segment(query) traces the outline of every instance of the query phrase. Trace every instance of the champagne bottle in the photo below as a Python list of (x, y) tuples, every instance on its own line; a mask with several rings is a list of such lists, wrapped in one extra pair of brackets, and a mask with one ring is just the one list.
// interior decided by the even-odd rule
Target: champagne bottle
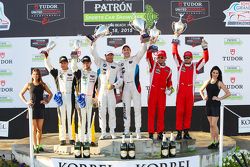
[(81, 158), (82, 157), (82, 153), (81, 146), (82, 145), (80, 141), (79, 140), (77, 133), (76, 136), (76, 142), (74, 148), (74, 152), (75, 158)]
[(169, 152), (169, 157), (175, 157), (176, 155), (176, 143), (174, 139), (173, 133), (172, 132), (170, 137)]
[(122, 137), (122, 141), (120, 147), (120, 155), (121, 159), (126, 159), (128, 155), (128, 146), (126, 142), (125, 141), (125, 134), (123, 134)]
[(135, 159), (135, 144), (133, 140), (133, 136), (131, 132), (130, 136), (130, 140), (128, 146), (128, 159)]
[(169, 156), (169, 143), (166, 139), (166, 134), (164, 133), (163, 135), (161, 147), (161, 158), (168, 158)]
[(83, 158), (90, 158), (90, 144), (87, 138), (87, 137), (84, 138), (83, 149)]

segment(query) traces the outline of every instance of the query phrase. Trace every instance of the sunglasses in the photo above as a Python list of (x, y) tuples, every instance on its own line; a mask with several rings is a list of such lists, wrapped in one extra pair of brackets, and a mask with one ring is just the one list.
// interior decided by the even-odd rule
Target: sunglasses
[(164, 59), (166, 57), (160, 56), (158, 56), (158, 59)]
[(184, 57), (184, 59), (191, 59), (191, 57)]

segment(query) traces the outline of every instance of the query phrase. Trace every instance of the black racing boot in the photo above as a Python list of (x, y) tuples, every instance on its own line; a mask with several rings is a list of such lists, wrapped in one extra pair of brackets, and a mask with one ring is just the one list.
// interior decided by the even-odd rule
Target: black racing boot
[(69, 143), (71, 145), (75, 145), (75, 140), (70, 140)]
[(183, 139), (187, 139), (188, 140), (192, 139), (192, 138), (189, 134), (188, 130), (184, 130), (184, 132)]
[(149, 133), (149, 138), (153, 140), (153, 133)]
[(181, 140), (182, 138), (182, 131), (178, 130), (177, 132), (177, 136), (176, 136), (175, 140)]
[(66, 140), (61, 140), (60, 143), (61, 146), (66, 145)]
[(159, 134), (158, 132), (157, 140), (158, 140), (162, 141), (163, 137), (163, 135), (161, 131)]

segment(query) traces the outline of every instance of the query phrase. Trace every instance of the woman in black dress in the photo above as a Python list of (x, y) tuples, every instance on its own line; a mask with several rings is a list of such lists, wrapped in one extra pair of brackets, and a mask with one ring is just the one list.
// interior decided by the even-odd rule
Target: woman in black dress
[[(218, 138), (219, 131), (218, 128), (217, 123), (219, 118), (221, 102), (220, 101), (230, 96), (231, 94), (229, 90), (227, 88), (222, 81), (222, 73), (219, 67), (215, 66), (211, 69), (210, 74), (210, 79), (205, 82), (202, 86), (200, 90), (200, 95), (202, 96), (203, 100), (206, 100), (206, 112), (210, 127), (210, 131), (212, 140), (212, 142), (208, 147), (208, 149), (217, 149), (219, 145)], [(224, 95), (220, 97), (218, 96), (221, 89), (223, 90), (225, 94)], [(204, 89), (206, 89), (206, 96), (204, 93)]]
[[(30, 107), (32, 107), (33, 113), (33, 138), (34, 150), (37, 154), (40, 151), (44, 151), (41, 145), (42, 131), (44, 119), (45, 105), (46, 104), (48, 104), (52, 97), (52, 94), (48, 87), (42, 80), (40, 70), (36, 68), (32, 70), (32, 78), (31, 82), (26, 83), (24, 87), (21, 91), (19, 95), (22, 101), (28, 105)], [(26, 100), (25, 96), (24, 95), (28, 89), (30, 93), (30, 100)], [(48, 93), (48, 97), (44, 99), (44, 90)]]

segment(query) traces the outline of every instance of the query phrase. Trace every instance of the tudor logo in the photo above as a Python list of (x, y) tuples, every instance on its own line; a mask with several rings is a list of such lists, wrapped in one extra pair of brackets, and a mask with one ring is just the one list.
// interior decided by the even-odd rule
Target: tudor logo
[(0, 80), (0, 84), (1, 86), (5, 86), (6, 82), (5, 80)]
[(235, 55), (236, 51), (236, 49), (235, 48), (231, 48), (230, 50), (230, 54), (233, 55)]
[(236, 80), (236, 78), (234, 77), (230, 77), (230, 80), (232, 84), (234, 84)]
[(2, 60), (5, 56), (5, 52), (0, 52), (0, 58), (2, 58)]

